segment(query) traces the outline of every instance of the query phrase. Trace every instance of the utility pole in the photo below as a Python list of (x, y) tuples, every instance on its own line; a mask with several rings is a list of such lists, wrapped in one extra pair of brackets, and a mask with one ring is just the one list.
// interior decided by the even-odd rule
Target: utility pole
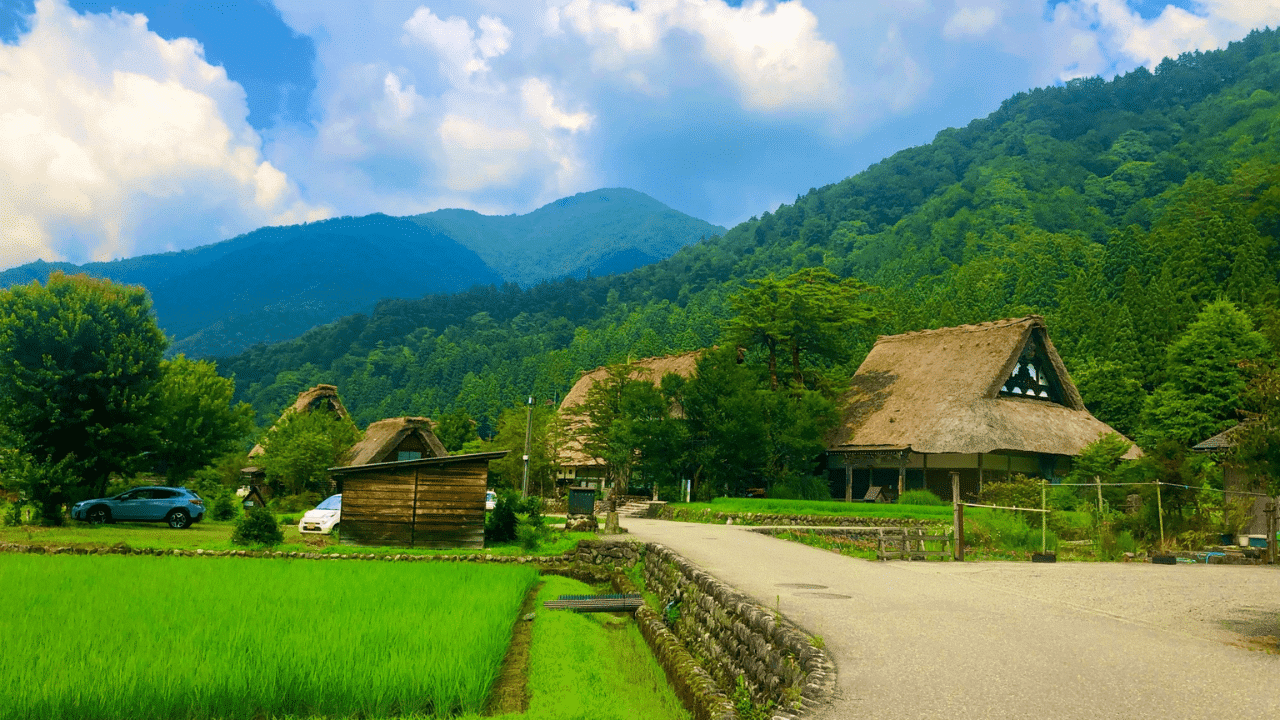
[(529, 395), (527, 403), (527, 411), (526, 434), (523, 458), (523, 467), (522, 498), (528, 498), (528, 489), (529, 467), (531, 439), (531, 419), (533, 403), (533, 397)]

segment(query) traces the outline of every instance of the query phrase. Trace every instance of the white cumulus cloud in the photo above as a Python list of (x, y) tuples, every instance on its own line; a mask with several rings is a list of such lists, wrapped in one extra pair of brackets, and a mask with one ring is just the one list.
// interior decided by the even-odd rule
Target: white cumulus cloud
[(1193, 3), (1190, 10), (1167, 4), (1156, 17), (1144, 18), (1124, 0), (1071, 0), (1054, 6), (1048, 35), (1052, 62), (1060, 68), (1059, 79), (1068, 79), (1129, 69), (1137, 64), (1155, 68), (1164, 58), (1195, 50), (1206, 51), (1225, 47), (1228, 42), (1244, 36), (1249, 30), (1280, 21), (1280, 0), (1203, 0)]
[(584, 37), (593, 48), (593, 63), (609, 71), (635, 70), (630, 67), (633, 61), (664, 52), (663, 41), (679, 34), (699, 38), (705, 60), (738, 88), (743, 106), (755, 110), (811, 110), (836, 108), (845, 102), (841, 58), (837, 46), (819, 34), (817, 17), (799, 0), (771, 5), (758, 0), (734, 8), (719, 0), (638, 0), (624, 3), (611, 0), (573, 0), (562, 6), (552, 5), (547, 17), (551, 32), (562, 32), (567, 28)]
[(948, 19), (943, 29), (943, 36), (950, 38), (956, 38), (968, 36), (981, 37), (994, 27), (1000, 21), (1000, 11), (987, 5), (976, 7), (961, 7)]
[(13, 45), (0, 45), (0, 173), (6, 187), (0, 198), (0, 267), (37, 259), (99, 260), (214, 241), (264, 225), (297, 222), (326, 216), (328, 211), (305, 204), (285, 174), (261, 157), (259, 135), (248, 125), (243, 89), (204, 60), (199, 44), (185, 38), (169, 42), (150, 32), (141, 14), (79, 15), (59, 0), (38, 0), (29, 30)]

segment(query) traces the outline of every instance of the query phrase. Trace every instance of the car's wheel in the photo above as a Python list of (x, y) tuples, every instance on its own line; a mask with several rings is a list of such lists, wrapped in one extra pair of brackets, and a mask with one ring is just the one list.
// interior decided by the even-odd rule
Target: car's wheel
[(89, 510), (86, 516), (89, 523), (97, 525), (111, 522), (111, 517), (110, 510), (104, 506), (95, 506)]
[(185, 511), (181, 510), (175, 509), (166, 516), (166, 521), (171, 528), (178, 529), (183, 529), (189, 526), (191, 521), (189, 516)]

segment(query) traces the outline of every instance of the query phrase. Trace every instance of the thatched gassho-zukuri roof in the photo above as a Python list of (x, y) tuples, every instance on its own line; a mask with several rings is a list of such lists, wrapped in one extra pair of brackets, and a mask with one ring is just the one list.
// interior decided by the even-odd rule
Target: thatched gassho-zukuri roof
[[(558, 463), (563, 466), (586, 467), (602, 465), (602, 461), (584, 452), (581, 431), (588, 418), (573, 410), (584, 404), (592, 386), (607, 377), (609, 366), (602, 366), (582, 375), (562, 401), (559, 409), (568, 433), (568, 439), (558, 455)], [(629, 363), (632, 379), (651, 381), (656, 387), (664, 376), (672, 373), (688, 378), (694, 375), (697, 362), (705, 351), (696, 350), (676, 355), (646, 358)]]
[[(283, 411), (281, 418), (293, 412), (306, 412), (322, 409), (334, 413), (340, 418), (348, 418), (349, 414), (338, 396), (337, 387), (329, 384), (318, 384), (310, 389), (300, 392), (294, 404)], [(256, 444), (249, 453), (249, 457), (256, 457), (263, 454), (265, 450), (260, 444)]]
[(448, 456), (448, 452), (433, 432), (434, 423), (427, 417), (398, 417), (378, 421), (370, 425), (365, 431), (364, 438), (349, 450), (343, 461), (343, 466), (364, 465), (388, 461), (387, 456), (409, 436), (416, 433), (429, 450), (423, 454), (424, 458), (436, 458)]
[[(828, 449), (834, 452), (905, 450), (926, 454), (949, 453), (971, 454), (1014, 451), (1074, 456), (1101, 435), (1117, 432), (1088, 413), (1047, 333), (1043, 317), (1034, 316), (880, 337), (852, 379), (850, 389), (841, 399), (843, 418), (828, 439)], [(1029, 343), (1030, 351), (1044, 354), (1058, 401), (1001, 394)], [(1134, 446), (1125, 457), (1137, 457), (1141, 453)]]

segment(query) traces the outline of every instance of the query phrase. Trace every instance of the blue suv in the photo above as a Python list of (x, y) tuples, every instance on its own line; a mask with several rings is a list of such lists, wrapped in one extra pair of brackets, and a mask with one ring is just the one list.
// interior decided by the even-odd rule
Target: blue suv
[(133, 488), (114, 497), (88, 500), (75, 504), (72, 509), (72, 518), (95, 524), (111, 523), (117, 521), (164, 521), (172, 528), (182, 529), (203, 519), (205, 511), (203, 500), (194, 492), (185, 488), (155, 486)]

